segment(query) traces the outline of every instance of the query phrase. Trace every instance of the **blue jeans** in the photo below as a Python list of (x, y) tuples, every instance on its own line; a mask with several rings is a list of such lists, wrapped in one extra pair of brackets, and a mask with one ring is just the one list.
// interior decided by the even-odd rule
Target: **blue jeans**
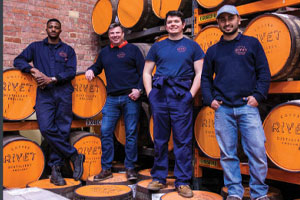
[(124, 164), (127, 169), (134, 169), (134, 164), (137, 160), (137, 144), (138, 130), (137, 130), (139, 118), (140, 106), (141, 105), (140, 100), (134, 101), (129, 98), (128, 95), (122, 95), (120, 96), (108, 96), (104, 107), (102, 111), (103, 116), (102, 120), (101, 133), (102, 151), (102, 155), (101, 159), (102, 169), (106, 170), (112, 168), (112, 163), (114, 156), (114, 142), (113, 140), (114, 136), (114, 132), (116, 124), (122, 113), (124, 118), (126, 137), (125, 152), (126, 154)]
[(221, 152), (221, 157), (220, 161), (224, 172), (224, 183), (228, 190), (228, 194), (234, 196), (243, 197), (244, 189), (242, 185), (242, 179), (240, 171), (239, 160), (237, 155), (238, 135), (238, 129), (241, 133), (241, 141), (244, 152), (248, 158), (248, 162), (250, 170), (250, 180), (249, 184), (250, 188), (250, 194), (253, 199), (266, 195), (268, 191), (268, 186), (264, 183), (267, 173), (267, 160), (264, 143), (265, 143), (265, 137), (258, 109), (249, 105), (246, 105), (238, 107), (230, 107), (222, 105), (215, 111), (215, 130), (216, 136)]

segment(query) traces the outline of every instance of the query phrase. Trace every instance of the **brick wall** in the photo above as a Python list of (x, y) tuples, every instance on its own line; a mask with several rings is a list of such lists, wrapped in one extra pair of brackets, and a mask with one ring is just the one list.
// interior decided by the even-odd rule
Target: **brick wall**
[(56, 18), (60, 20), (62, 24), (62, 32), (60, 36), (62, 40), (73, 47), (77, 55), (77, 71), (83, 71), (92, 64), (95, 57), (100, 49), (99, 44), (99, 37), (93, 30), (91, 22), (91, 17), (93, 8), (97, 0), (27, 0), (3, 0), (3, 69), (5, 69), (13, 67), (13, 60), (22, 50), (32, 42), (35, 41), (44, 39), (47, 35), (45, 30), (47, 20), (51, 18)]

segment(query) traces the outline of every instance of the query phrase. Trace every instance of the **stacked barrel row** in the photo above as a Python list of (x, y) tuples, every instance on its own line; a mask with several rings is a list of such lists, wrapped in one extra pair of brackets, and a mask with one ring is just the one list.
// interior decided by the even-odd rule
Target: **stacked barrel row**
[[(106, 33), (110, 24), (113, 22), (119, 21), (125, 28), (130, 29), (134, 31), (140, 31), (146, 28), (157, 26), (162, 24), (167, 12), (171, 10), (179, 10), (183, 12), (185, 17), (187, 18), (192, 16), (192, 0), (98, 0), (95, 5), (93, 10), (92, 17), (92, 21), (93, 27), (95, 32), (100, 35)], [(215, 10), (219, 8), (225, 4), (232, 4), (239, 5), (251, 2), (256, 0), (197, 0), (198, 4), (203, 8), (209, 10)]]
[(185, 17), (189, 17), (192, 16), (192, 0), (127, 0), (98, 0), (94, 7), (92, 15), (92, 21), (93, 27), (95, 32), (100, 35), (106, 33), (110, 24), (110, 23), (118, 21), (126, 28), (136, 31), (140, 31), (146, 28), (162, 25), (167, 12), (171, 10), (179, 10), (183, 12)]

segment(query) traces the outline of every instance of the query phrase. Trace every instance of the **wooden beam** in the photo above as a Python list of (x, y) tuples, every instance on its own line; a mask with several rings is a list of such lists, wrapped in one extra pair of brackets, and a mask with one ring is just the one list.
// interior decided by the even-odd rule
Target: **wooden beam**
[[(298, 5), (300, 4), (299, 0), (263, 0), (259, 1), (243, 5), (239, 6), (237, 6), (237, 9), (239, 13), (241, 16), (249, 14), (251, 14), (259, 12), (268, 11), (278, 9), (284, 7), (296, 5)], [(216, 13), (218, 12), (212, 12), (208, 13), (202, 14), (198, 16), (198, 25), (204, 24), (216, 21)]]
[[(271, 180), (281, 181), (294, 184), (300, 185), (300, 172), (291, 172), (285, 171), (281, 169), (275, 168), (268, 168), (267, 180), (268, 179), (273, 179)], [(204, 157), (199, 156), (199, 165), (194, 167), (203, 167), (215, 169), (220, 170), (222, 170), (222, 168), (219, 160), (215, 160), (210, 158)], [(249, 175), (249, 167), (247, 163), (242, 163), (240, 164), (241, 174)]]
[(269, 90), (269, 94), (273, 94), (290, 93), (300, 93), (300, 81), (285, 81), (281, 82), (271, 82)]
[[(34, 130), (39, 129), (39, 127), (37, 121), (33, 120), (35, 121), (29, 121), (11, 122), (4, 122), (3, 125), (3, 131), (11, 131), (28, 130)], [(87, 125), (87, 120), (73, 120), (71, 127), (71, 128), (75, 128), (86, 127)], [(92, 125), (88, 125), (91, 126), (95, 126), (93, 123)]]

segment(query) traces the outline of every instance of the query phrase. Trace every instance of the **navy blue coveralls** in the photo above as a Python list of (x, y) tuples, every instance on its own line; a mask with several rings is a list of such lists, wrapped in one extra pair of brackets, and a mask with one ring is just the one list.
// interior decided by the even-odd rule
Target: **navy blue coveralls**
[(157, 67), (156, 72), (153, 78), (152, 89), (148, 96), (152, 112), (154, 125), (154, 150), (155, 148), (154, 164), (150, 173), (154, 180), (166, 184), (166, 179), (168, 172), (168, 142), (170, 137), (171, 127), (173, 132), (174, 151), (175, 161), (174, 174), (176, 178), (175, 187), (182, 185), (187, 185), (192, 177), (192, 149), (193, 127), (193, 99), (190, 90), (194, 76), (194, 62), (203, 59), (204, 53), (196, 42), (184, 38), (180, 40), (171, 40), (167, 39), (154, 44), (147, 55), (146, 60), (154, 61)]
[(52, 83), (48, 85), (43, 89), (38, 87), (35, 108), (40, 131), (49, 144), (51, 148), (48, 164), (50, 167), (55, 166), (62, 166), (64, 163), (64, 158), (69, 158), (78, 151), (74, 147), (70, 145), (69, 140), (70, 131), (72, 119), (72, 97), (73, 87), (70, 81), (76, 76), (76, 55), (74, 49), (61, 41), (58, 44), (54, 45), (48, 43), (48, 38), (43, 39), (45, 40), (31, 43), (22, 53), (15, 58), (14, 62), (14, 66), (24, 72), (30, 73), (32, 66), (28, 64), (33, 60), (34, 67), (49, 77), (56, 77), (57, 81), (55, 84)]

